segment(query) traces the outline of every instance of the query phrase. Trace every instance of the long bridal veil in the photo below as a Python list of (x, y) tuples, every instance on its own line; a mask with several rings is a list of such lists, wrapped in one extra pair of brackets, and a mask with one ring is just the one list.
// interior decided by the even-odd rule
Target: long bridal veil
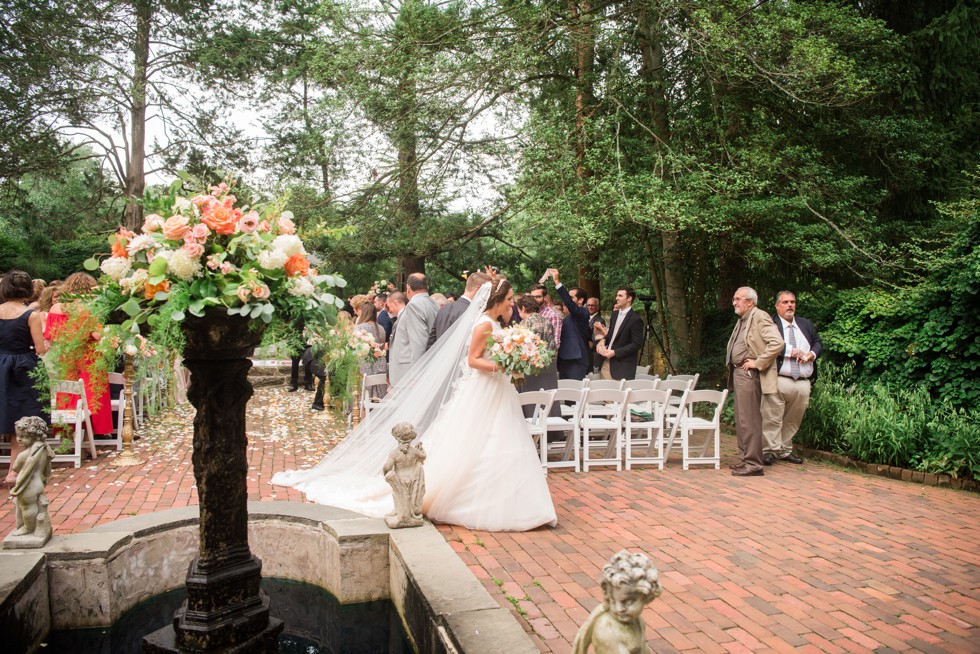
[(380, 516), (392, 509), (390, 489), (382, 476), (382, 469), (388, 455), (397, 444), (390, 431), (399, 422), (411, 422), (421, 437), (435, 420), (441, 409), (449, 400), (458, 381), (469, 371), (466, 360), (473, 325), (484, 309), (492, 284), (486, 283), (479, 290), (465, 312), (423, 356), (381, 402), (318, 464), (311, 469), (286, 471), (276, 474), (272, 480), (273, 484), (293, 487), (303, 492), (314, 502), (346, 508), (374, 516)]

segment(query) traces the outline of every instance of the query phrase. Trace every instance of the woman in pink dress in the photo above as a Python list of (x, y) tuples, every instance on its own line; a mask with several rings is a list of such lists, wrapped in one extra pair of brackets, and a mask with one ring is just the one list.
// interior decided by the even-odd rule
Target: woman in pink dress
[[(94, 434), (113, 434), (112, 408), (106, 371), (93, 369), (95, 336), (90, 334), (91, 345), (79, 361), (64, 362), (68, 371), (66, 376), (69, 380), (82, 379), (85, 390), (87, 402), (92, 413), (91, 420)], [(58, 288), (58, 298), (49, 311), (45, 323), (44, 336), (46, 343), (56, 343), (66, 331), (78, 328), (89, 328), (82, 325), (69, 325), (70, 318), (60, 298), (90, 293), (98, 283), (93, 277), (85, 273), (73, 273)], [(58, 400), (58, 408), (74, 408), (78, 401), (78, 397), (60, 393)], [(79, 315), (77, 319), (84, 323), (91, 322), (87, 315)]]

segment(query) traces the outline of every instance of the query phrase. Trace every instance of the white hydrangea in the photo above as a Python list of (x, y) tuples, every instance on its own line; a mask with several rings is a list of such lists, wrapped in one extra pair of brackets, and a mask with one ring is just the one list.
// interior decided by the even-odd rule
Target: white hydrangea
[(101, 271), (115, 281), (119, 281), (131, 270), (131, 261), (126, 257), (112, 257), (102, 261), (100, 265)]
[(291, 280), (288, 290), (289, 294), (299, 297), (311, 297), (315, 289), (312, 283), (306, 277), (294, 277)]
[(305, 254), (301, 239), (295, 235), (278, 235), (273, 241), (271, 246), (273, 250), (280, 250), (285, 253), (287, 258), (296, 254)]
[(192, 204), (189, 199), (182, 197), (177, 197), (174, 202), (173, 209), (174, 213), (179, 213), (183, 211), (192, 207)]
[(170, 256), (168, 264), (168, 270), (179, 278), (185, 281), (189, 281), (195, 277), (200, 275), (202, 271), (202, 267), (199, 260), (191, 257), (182, 250), (177, 250)]
[(140, 234), (130, 240), (127, 246), (127, 250), (131, 256), (132, 255), (143, 250), (150, 250), (156, 247), (156, 241), (151, 234)]
[(146, 282), (149, 276), (147, 269), (136, 269), (131, 276), (121, 279), (119, 283), (122, 291), (125, 293), (130, 294), (141, 289)]
[(284, 250), (275, 249), (270, 250), (265, 250), (259, 253), (258, 260), (261, 267), (268, 270), (274, 270), (282, 268), (285, 264), (289, 256)]

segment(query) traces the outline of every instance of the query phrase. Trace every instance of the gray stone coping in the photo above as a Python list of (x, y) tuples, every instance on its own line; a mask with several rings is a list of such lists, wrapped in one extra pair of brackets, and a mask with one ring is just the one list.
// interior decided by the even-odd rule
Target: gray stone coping
[[(339, 508), (293, 502), (253, 502), (249, 504), (250, 547), (263, 562), (263, 575), (304, 581), (328, 590), (344, 603), (389, 599), (393, 602), (417, 651), (438, 654), (456, 652), (474, 654), (531, 654), (540, 651), (510, 611), (500, 607), (430, 523), (417, 528), (390, 530), (383, 521)], [(190, 562), (197, 550), (198, 506), (190, 506), (122, 519), (78, 534), (55, 535), (45, 547), (35, 550), (9, 550), (0, 552), (0, 631), (21, 628), (35, 644), (48, 630), (108, 626), (139, 602), (182, 585)]]
[(980, 482), (973, 479), (960, 479), (944, 474), (929, 473), (888, 465), (863, 462), (843, 455), (807, 447), (799, 447), (805, 457), (827, 461), (873, 475), (909, 482), (938, 487), (945, 487), (976, 492), (980, 491)]

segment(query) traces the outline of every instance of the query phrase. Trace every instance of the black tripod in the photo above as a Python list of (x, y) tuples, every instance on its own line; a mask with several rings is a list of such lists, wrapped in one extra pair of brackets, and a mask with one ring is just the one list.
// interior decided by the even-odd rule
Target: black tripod
[[(652, 313), (652, 305), (656, 298), (651, 295), (638, 295), (638, 299), (643, 302), (645, 315), (646, 316), (644, 340), (638, 358), (639, 362), (642, 358), (651, 334), (657, 341), (662, 350), (666, 355), (666, 350), (662, 340), (657, 331), (653, 328)], [(666, 365), (670, 368), (671, 374), (677, 374), (672, 363), (669, 358), (665, 356)], [(652, 347), (651, 351), (647, 352), (647, 362), (648, 368), (652, 363)]]

